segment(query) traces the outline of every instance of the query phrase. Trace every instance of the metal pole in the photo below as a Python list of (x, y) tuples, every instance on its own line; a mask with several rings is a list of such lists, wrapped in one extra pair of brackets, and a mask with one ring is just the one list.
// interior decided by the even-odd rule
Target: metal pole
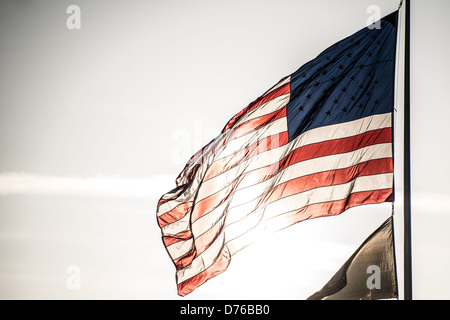
[(410, 0), (405, 0), (405, 54), (404, 93), (404, 300), (412, 300), (412, 259), (411, 236), (411, 171), (410, 148)]

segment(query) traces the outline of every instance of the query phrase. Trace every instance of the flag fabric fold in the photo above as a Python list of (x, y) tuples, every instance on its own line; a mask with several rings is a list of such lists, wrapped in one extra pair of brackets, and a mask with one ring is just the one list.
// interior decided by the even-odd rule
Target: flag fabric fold
[(393, 190), (392, 117), (394, 97), (394, 81), (397, 11), (380, 20), (380, 29), (365, 28), (330, 47), (292, 74), (280, 80), (277, 84), (230, 119), (218, 136), (192, 156), (176, 180), (176, 187), (161, 197), (157, 206), (157, 220), (162, 232), (162, 239), (169, 255), (175, 264), (178, 294), (183, 296), (226, 269), (233, 255), (268, 232), (279, 230), (306, 219), (336, 215), (352, 207), (383, 202), (392, 200)]
[(355, 252), (321, 290), (310, 296), (307, 300), (369, 300), (398, 298), (397, 287), (396, 268), (394, 251), (393, 230), (393, 218), (389, 217), (373, 234), (369, 236)]

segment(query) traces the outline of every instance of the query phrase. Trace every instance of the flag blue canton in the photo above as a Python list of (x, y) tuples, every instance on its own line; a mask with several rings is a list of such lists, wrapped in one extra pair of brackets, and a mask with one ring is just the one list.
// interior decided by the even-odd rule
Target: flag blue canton
[(371, 115), (392, 112), (394, 95), (393, 90), (396, 44), (396, 15), (392, 14), (381, 20), (380, 29), (365, 28), (330, 47), (313, 60), (303, 66), (291, 75), (291, 99), (287, 107), (287, 114), (289, 137), (290, 142), (300, 134), (313, 128), (355, 120)]

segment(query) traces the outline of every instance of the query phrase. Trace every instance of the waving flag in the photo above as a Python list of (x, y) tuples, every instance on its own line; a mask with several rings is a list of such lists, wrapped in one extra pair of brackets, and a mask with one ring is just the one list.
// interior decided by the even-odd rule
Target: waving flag
[(394, 253), (393, 226), (393, 217), (391, 216), (376, 230), (372, 233), (329, 281), (322, 289), (309, 297), (308, 300), (369, 300), (398, 298), (397, 289), (396, 267)]
[(157, 219), (162, 232), (163, 243), (175, 265), (178, 293), (183, 296), (227, 268), (232, 255), (253, 242), (264, 233), (279, 230), (306, 219), (336, 215), (354, 206), (391, 201), (393, 193), (392, 122), (397, 16), (395, 12), (380, 21), (380, 29), (365, 28), (328, 48), (316, 58), (285, 78), (229, 120), (218, 137), (194, 154), (176, 180), (176, 188), (162, 196), (157, 206)]

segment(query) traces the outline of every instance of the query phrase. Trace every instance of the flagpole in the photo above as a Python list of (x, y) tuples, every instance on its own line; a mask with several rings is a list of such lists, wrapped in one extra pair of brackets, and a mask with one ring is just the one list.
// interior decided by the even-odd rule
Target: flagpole
[(411, 237), (411, 171), (410, 148), (410, 0), (405, 0), (405, 54), (404, 93), (404, 300), (412, 300), (412, 260)]

